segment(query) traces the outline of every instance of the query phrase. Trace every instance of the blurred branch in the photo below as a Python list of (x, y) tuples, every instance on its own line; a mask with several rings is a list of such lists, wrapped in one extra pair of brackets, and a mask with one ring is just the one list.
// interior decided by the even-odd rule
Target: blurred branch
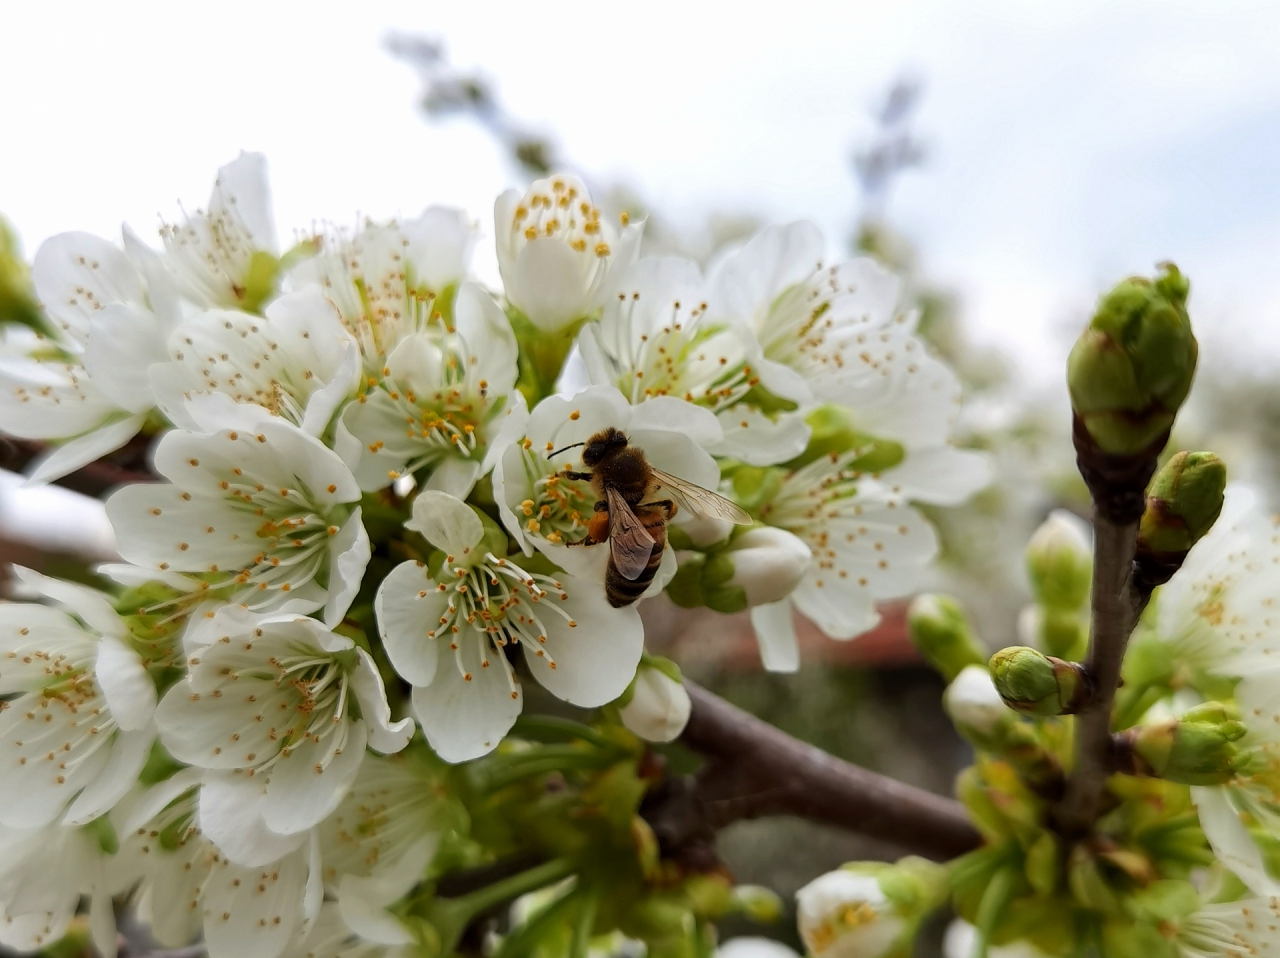
[(959, 803), (855, 766), (794, 738), (686, 680), (693, 706), (690, 719), (679, 741), (707, 759), (697, 774), (668, 780), (647, 799), (643, 811), (665, 853), (694, 867), (714, 867), (714, 832), (740, 820), (777, 815), (793, 815), (863, 833), (936, 859), (946, 859), (976, 848), (982, 840)]
[(911, 130), (911, 122), (923, 94), (923, 84), (918, 78), (904, 77), (893, 84), (879, 106), (871, 111), (877, 128), (866, 145), (853, 154), (853, 167), (868, 209), (863, 218), (875, 219), (881, 215), (891, 185), (903, 171), (920, 166), (925, 158), (925, 150)]
[[(136, 439), (117, 454), (90, 463), (78, 470), (58, 479), (53, 483), (95, 498), (125, 483), (156, 481), (157, 477), (146, 468), (146, 449), (149, 439), (143, 437), (140, 441)], [(41, 442), (0, 436), (0, 469), (20, 473), (50, 448)]]
[(421, 104), (427, 115), (433, 119), (456, 115), (472, 118), (487, 130), (506, 149), (522, 172), (531, 177), (545, 176), (553, 169), (563, 165), (554, 143), (549, 137), (532, 131), (522, 125), (503, 107), (491, 82), (478, 72), (465, 72), (449, 63), (443, 41), (401, 33), (391, 33), (384, 42), (391, 53), (415, 69), (423, 85)]

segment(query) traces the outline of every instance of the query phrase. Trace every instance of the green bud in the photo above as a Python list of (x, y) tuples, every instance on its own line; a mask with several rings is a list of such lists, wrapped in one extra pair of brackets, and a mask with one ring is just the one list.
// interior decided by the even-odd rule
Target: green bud
[(755, 885), (739, 885), (734, 888), (733, 896), (737, 909), (754, 923), (761, 924), (774, 924), (781, 920), (785, 912), (785, 907), (779, 896), (769, 888)]
[(1068, 360), (1068, 383), (1073, 409), (1094, 441), (1105, 453), (1131, 455), (1144, 451), (1168, 429), (1191, 387), (1199, 351), (1185, 306), (1190, 284), (1173, 264), (1162, 264), (1163, 272), (1152, 281), (1142, 277), (1128, 278), (1102, 297), (1092, 321), (1074, 345)]
[(1192, 786), (1206, 786), (1223, 784), (1231, 779), (1237, 770), (1238, 756), (1234, 743), (1245, 734), (1246, 728), (1219, 702), (1207, 702), (1185, 713), (1181, 718), (1134, 727), (1118, 736), (1118, 747), (1122, 754), (1129, 749), (1137, 759), (1129, 770)]
[(1092, 553), (1086, 523), (1067, 510), (1055, 510), (1029, 539), (1025, 554), (1026, 566), (1033, 594), (1039, 603), (1057, 610), (1075, 611), (1083, 605), (1089, 594), (1092, 569)]
[(1138, 553), (1162, 555), (1184, 555), (1212, 526), (1221, 512), (1227, 476), (1225, 466), (1217, 456), (1210, 452), (1180, 452), (1171, 458), (1155, 476), (1147, 492), (1146, 508), (1139, 526)]
[(985, 664), (986, 652), (971, 630), (959, 604), (948, 596), (937, 594), (922, 594), (912, 602), (908, 612), (908, 629), (913, 642), (926, 660), (950, 683), (968, 666)]
[(1084, 666), (1043, 654), (1033, 648), (1016, 646), (1000, 650), (991, 657), (990, 668), (997, 689), (1008, 707), (1025, 713), (1043, 716), (1067, 714), (1078, 710), (1089, 697), (1091, 689)]

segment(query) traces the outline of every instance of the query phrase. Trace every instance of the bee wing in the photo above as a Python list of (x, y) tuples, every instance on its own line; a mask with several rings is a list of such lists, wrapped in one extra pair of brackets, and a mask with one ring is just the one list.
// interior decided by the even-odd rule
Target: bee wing
[(654, 468), (652, 472), (654, 477), (672, 496), (680, 505), (699, 516), (729, 520), (737, 524), (750, 525), (753, 521), (750, 515), (737, 504), (713, 491), (683, 480)]
[(635, 581), (647, 567), (655, 541), (621, 495), (612, 486), (606, 486), (605, 490), (609, 509), (609, 535), (612, 560), (620, 574), (629, 581)]

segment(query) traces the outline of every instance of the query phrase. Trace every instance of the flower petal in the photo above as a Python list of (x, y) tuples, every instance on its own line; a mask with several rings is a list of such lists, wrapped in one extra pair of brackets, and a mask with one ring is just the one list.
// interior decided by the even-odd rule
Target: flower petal
[(513, 725), (522, 708), (522, 695), (518, 683), (512, 691), (503, 668), (498, 665), (483, 669), (477, 643), (486, 640), (478, 636), (461, 644), (457, 662), (443, 661), (429, 687), (414, 686), (412, 697), (413, 708), (430, 745), (444, 761), (456, 763), (480, 757), (495, 748)]
[(104, 425), (57, 447), (40, 459), (32, 468), (27, 481), (27, 485), (37, 485), (49, 482), (67, 475), (121, 447), (137, 434), (145, 420), (145, 415), (139, 414)]
[(391, 713), (381, 675), (368, 652), (357, 647), (357, 664), (350, 676), (351, 687), (360, 705), (362, 715), (368, 726), (368, 744), (377, 751), (387, 755), (401, 751), (409, 742), (414, 733), (414, 721), (407, 717), (396, 722), (391, 722)]
[(472, 509), (456, 497), (440, 491), (428, 489), (419, 493), (412, 504), (412, 518), (405, 523), (405, 527), (421, 534), (433, 545), (458, 558), (468, 555), (480, 542), (483, 537), (483, 524)]
[(144, 292), (138, 272), (123, 252), (108, 241), (84, 232), (69, 232), (56, 235), (45, 241), (36, 252), (32, 266), (32, 279), (37, 295), (54, 324), (71, 342), (83, 344), (88, 336), (90, 319), (99, 310), (113, 302), (143, 303)]
[(525, 654), (529, 668), (545, 688), (571, 704), (586, 708), (596, 707), (612, 701), (622, 694), (635, 676), (644, 647), (644, 627), (634, 605), (619, 609), (612, 608), (598, 582), (566, 577), (563, 581), (565, 600), (551, 593), (542, 603), (555, 605), (568, 619), (551, 610), (540, 611), (540, 619), (546, 633), (545, 654)]
[(798, 672), (800, 661), (798, 643), (793, 617), (792, 601), (788, 598), (776, 602), (754, 606), (750, 610), (750, 619), (758, 641), (763, 666), (769, 672), (790, 673)]
[(362, 521), (362, 509), (357, 507), (338, 532), (331, 537), (329, 544), (329, 573), (327, 597), (324, 608), (324, 620), (326, 625), (333, 628), (340, 624), (360, 588), (365, 569), (371, 556), (371, 544)]
[(150, 755), (151, 747), (156, 735), (154, 726), (134, 731), (124, 731), (117, 734), (111, 748), (110, 756), (102, 770), (84, 789), (70, 805), (63, 819), (64, 825), (75, 826), (87, 824), (114, 808), (136, 783)]
[(413, 686), (429, 686), (435, 677), (438, 658), (438, 638), (427, 635), (448, 603), (447, 595), (438, 591), (425, 564), (415, 561), (406, 561), (396, 566), (384, 579), (375, 598), (375, 612), (384, 648), (396, 672)]
[(308, 841), (305, 833), (283, 836), (266, 827), (261, 814), (265, 796), (262, 779), (233, 773), (211, 772), (206, 774), (198, 798), (197, 819), (200, 829), (232, 862), (250, 867), (267, 865), (302, 847)]
[(149, 724), (157, 706), (156, 688), (139, 654), (115, 636), (107, 635), (100, 640), (95, 666), (96, 678), (114, 718), (121, 729), (127, 732), (144, 728)]
[(204, 936), (209, 958), (279, 958), (300, 923), (308, 871), (305, 853), (295, 852), (274, 863), (263, 863), (268, 867), (244, 867), (229, 863), (216, 863), (203, 889)]
[(131, 303), (113, 303), (98, 312), (90, 319), (84, 365), (95, 386), (106, 396), (122, 408), (132, 413), (148, 412), (155, 404), (147, 371), (152, 364), (165, 362), (168, 358), (164, 342), (168, 331), (155, 314), (149, 310)]
[(125, 626), (105, 594), (82, 585), (46, 576), (27, 568), (15, 565), (13, 569), (19, 580), (26, 586), (72, 612), (101, 634), (105, 636), (123, 637), (125, 633)]
[(336, 737), (315, 742), (308, 740), (281, 754), (270, 776), (261, 810), (264, 822), (274, 832), (281, 835), (292, 835), (308, 831), (330, 814), (347, 794), (356, 778), (364, 758), (368, 729), (363, 721), (350, 722), (348, 737), (339, 750), (332, 746)]

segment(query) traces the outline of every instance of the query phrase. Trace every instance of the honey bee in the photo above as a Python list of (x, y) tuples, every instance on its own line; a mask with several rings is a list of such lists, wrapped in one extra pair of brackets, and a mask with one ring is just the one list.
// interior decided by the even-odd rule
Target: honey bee
[[(607, 600), (615, 608), (631, 605), (645, 592), (657, 572), (666, 545), (666, 523), (677, 514), (678, 503), (696, 515), (730, 520), (739, 524), (751, 524), (751, 518), (741, 507), (720, 495), (654, 468), (621, 430), (609, 426), (582, 442), (554, 451), (551, 455), (582, 446), (581, 460), (592, 471), (578, 472), (567, 469), (562, 473), (567, 479), (590, 480), (598, 496), (585, 538), (567, 544), (589, 546), (609, 541), (610, 551), (605, 583)], [(670, 498), (649, 499), (660, 492)]]

